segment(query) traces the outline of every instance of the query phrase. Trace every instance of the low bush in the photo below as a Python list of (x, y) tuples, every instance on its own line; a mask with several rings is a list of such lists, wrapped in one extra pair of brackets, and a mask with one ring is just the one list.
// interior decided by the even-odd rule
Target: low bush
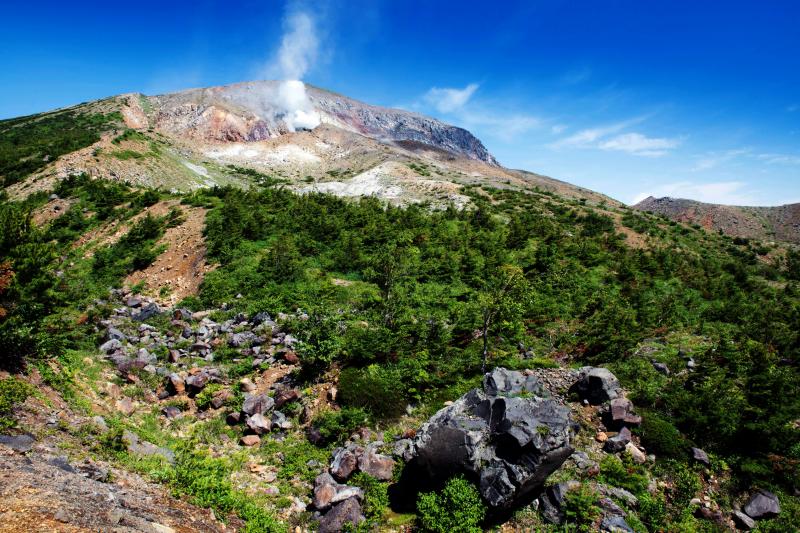
[(11, 416), (12, 409), (17, 404), (24, 402), (33, 391), (30, 385), (23, 381), (14, 377), (10, 377), (5, 379), (0, 380), (0, 431), (14, 426), (15, 422)]
[(584, 485), (567, 493), (564, 506), (564, 512), (568, 523), (574, 524), (578, 531), (583, 532), (589, 532), (594, 530), (594, 524), (600, 514), (601, 510), (597, 505), (598, 495), (587, 486)]
[(641, 442), (648, 451), (658, 455), (674, 458), (684, 456), (688, 446), (684, 438), (678, 429), (668, 420), (655, 412), (644, 412), (642, 422), (640, 429)]
[(478, 491), (474, 485), (462, 477), (456, 477), (449, 480), (440, 492), (432, 492), (420, 494), (417, 502), (418, 524), (421, 531), (437, 533), (478, 533), (482, 530), (479, 525), (485, 517), (486, 509)]
[(346, 407), (336, 411), (330, 410), (324, 411), (316, 416), (311, 425), (318, 430), (324, 444), (341, 442), (358, 429), (369, 424), (369, 417), (363, 409), (351, 407)]
[(386, 418), (401, 415), (406, 405), (405, 389), (400, 372), (395, 367), (388, 366), (371, 365), (363, 369), (349, 368), (341, 372), (339, 383), (339, 392), (341, 400), (345, 405), (363, 408), (379, 418)]

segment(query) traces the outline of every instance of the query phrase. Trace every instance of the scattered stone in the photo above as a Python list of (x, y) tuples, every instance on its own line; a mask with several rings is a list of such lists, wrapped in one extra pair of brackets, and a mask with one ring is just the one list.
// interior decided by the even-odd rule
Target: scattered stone
[(205, 388), (208, 383), (209, 379), (209, 375), (205, 372), (201, 372), (190, 376), (185, 379), (185, 384), (187, 392), (191, 394), (196, 394), (200, 392)]
[(391, 457), (377, 453), (378, 443), (373, 443), (366, 447), (363, 454), (358, 459), (358, 466), (361, 471), (381, 481), (388, 481), (392, 479), (395, 462)]
[(255, 433), (259, 435), (270, 432), (272, 426), (271, 421), (266, 419), (261, 413), (256, 413), (246, 418), (246, 423), (247, 427)]
[(132, 400), (127, 397), (123, 397), (115, 402), (115, 408), (120, 412), (126, 416), (130, 416), (135, 412), (136, 408)]
[(256, 390), (255, 384), (248, 378), (243, 378), (239, 381), (240, 389), (246, 393), (250, 393)]
[(261, 441), (260, 437), (257, 435), (246, 435), (240, 438), (240, 444), (247, 447), (251, 447), (259, 445)]
[(158, 305), (152, 302), (141, 308), (140, 312), (132, 314), (132, 320), (141, 322), (148, 320), (157, 316), (161, 313), (161, 311)]
[(165, 417), (169, 419), (174, 419), (181, 415), (181, 411), (178, 407), (174, 406), (168, 406), (161, 410)]
[(622, 516), (616, 515), (608, 515), (602, 518), (600, 526), (600, 530), (604, 532), (617, 533), (635, 533), (633, 529), (629, 526)]
[[(479, 490), (485, 501), (494, 508), (510, 508), (543, 485), (548, 476), (558, 468), (574, 451), (571, 445), (574, 427), (567, 407), (552, 400), (535, 396), (515, 397), (494, 396), (487, 394), (484, 389), (474, 389), (437, 413), (419, 430), (414, 440), (415, 456), (413, 463), (431, 478), (436, 479), (461, 471), (480, 478)], [(484, 378), (484, 384), (510, 380), (506, 370), (497, 369)], [(512, 381), (527, 382), (522, 376), (513, 376)]]
[(273, 408), (276, 402), (270, 397), (265, 394), (257, 394), (249, 396), (245, 399), (241, 410), (247, 415), (264, 414)]
[(99, 415), (97, 415), (92, 418), (92, 422), (102, 434), (109, 430), (108, 426), (104, 418)]
[(602, 497), (598, 502), (599, 507), (603, 510), (606, 515), (626, 516), (626, 511), (616, 504), (612, 499), (607, 497)]
[(103, 343), (99, 348), (99, 350), (107, 354), (110, 354), (114, 352), (123, 348), (123, 346), (120, 340), (115, 338), (113, 338)]
[(624, 426), (617, 435), (608, 439), (604, 444), (604, 449), (606, 452), (614, 454), (622, 452), (631, 439), (631, 433), (629, 429)]
[(663, 363), (657, 362), (652, 362), (653, 368), (659, 373), (668, 377), (671, 373), (667, 365)]
[(275, 408), (279, 408), (288, 403), (294, 401), (298, 400), (300, 397), (300, 392), (296, 389), (285, 389), (278, 392), (275, 396)]
[(141, 455), (150, 456), (160, 456), (167, 460), (170, 463), (174, 463), (175, 457), (172, 451), (163, 447), (159, 447), (154, 444), (147, 441), (140, 441), (139, 436), (125, 429), (122, 436), (123, 440), (127, 445), (128, 451)]
[(318, 533), (337, 533), (343, 531), (348, 527), (352, 529), (365, 520), (358, 499), (354, 498), (350, 498), (336, 505), (320, 519)]
[(285, 430), (292, 428), (292, 423), (282, 412), (278, 411), (274, 411), (271, 417), (271, 421), (274, 427)]
[(289, 364), (297, 364), (300, 362), (299, 358), (295, 352), (291, 351), (285, 351), (282, 355), (282, 357), (285, 362)]
[(625, 452), (632, 458), (633, 462), (639, 464), (643, 464), (647, 462), (647, 456), (636, 446), (632, 442), (628, 442), (625, 447)]
[(226, 417), (226, 423), (229, 425), (236, 425), (240, 423), (241, 419), (241, 413), (239, 412), (231, 412), (233, 413), (229, 413)]
[(696, 461), (708, 466), (710, 465), (710, 460), (706, 452), (699, 448), (692, 447), (691, 450), (692, 458)]
[(607, 369), (599, 367), (585, 367), (580, 370), (580, 379), (570, 388), (570, 392), (575, 392), (581, 400), (588, 400), (591, 405), (599, 405), (621, 396), (621, 389), (618, 379)]
[(600, 431), (596, 433), (595, 438), (596, 441), (602, 443), (606, 442), (608, 439), (608, 434), (604, 432)]
[(780, 504), (778, 498), (771, 492), (764, 490), (760, 490), (752, 495), (748, 502), (743, 509), (744, 513), (755, 520), (774, 518), (780, 513)]
[(620, 397), (611, 400), (607, 416), (608, 419), (607, 426), (613, 429), (619, 428), (623, 426), (638, 426), (642, 421), (641, 417), (635, 414), (632, 402), (628, 398)]
[(186, 389), (186, 384), (183, 378), (179, 375), (175, 373), (171, 373), (169, 377), (168, 388), (172, 393), (177, 395), (184, 394)]
[(330, 472), (338, 481), (344, 481), (349, 478), (351, 474), (355, 471), (358, 465), (358, 460), (356, 454), (351, 450), (347, 448), (336, 448), (333, 453), (333, 457), (330, 468)]
[(754, 529), (756, 525), (755, 520), (743, 512), (737, 510), (732, 513), (732, 518), (734, 522), (739, 529), (748, 531)]
[(213, 394), (211, 401), (211, 405), (214, 409), (218, 409), (222, 407), (225, 403), (234, 398), (233, 393), (228, 389), (222, 389)]
[(1, 444), (19, 453), (26, 453), (31, 450), (35, 440), (32, 436), (25, 434), (19, 435), (0, 435), (0, 444)]
[(315, 478), (313, 505), (316, 509), (321, 510), (326, 509), (332, 505), (350, 498), (358, 498), (359, 500), (363, 498), (363, 492), (360, 488), (337, 483), (331, 475), (326, 472), (319, 475)]
[(542, 516), (547, 521), (553, 524), (560, 525), (564, 523), (565, 519), (565, 514), (563, 510), (567, 493), (579, 487), (581, 482), (573, 480), (558, 483), (547, 488), (538, 500)]

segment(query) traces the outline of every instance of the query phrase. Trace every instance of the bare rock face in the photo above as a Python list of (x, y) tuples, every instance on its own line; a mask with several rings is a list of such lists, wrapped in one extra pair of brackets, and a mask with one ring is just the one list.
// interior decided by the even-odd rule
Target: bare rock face
[(452, 404), (436, 413), (418, 432), (413, 442), (413, 462), (433, 479), (444, 479), (456, 473), (464, 473), (479, 480), (479, 490), (485, 501), (495, 509), (511, 508), (542, 487), (545, 481), (574, 451), (571, 442), (575, 430), (567, 407), (545, 397), (541, 383), (534, 377), (503, 369), (496, 369), (484, 377), (483, 387), (469, 392)]

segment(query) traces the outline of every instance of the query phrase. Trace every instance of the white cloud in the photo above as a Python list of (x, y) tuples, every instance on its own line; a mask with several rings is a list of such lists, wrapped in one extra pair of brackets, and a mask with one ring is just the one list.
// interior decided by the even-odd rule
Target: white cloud
[(708, 203), (712, 203), (732, 205), (754, 205), (758, 203), (757, 198), (754, 192), (746, 189), (747, 185), (740, 181), (732, 181), (704, 183), (685, 181), (663, 184), (647, 191), (642, 192), (634, 196), (631, 200), (632, 205), (650, 196), (657, 197), (669, 197), (690, 199)]
[(562, 133), (568, 129), (567, 125), (560, 124), (556, 124), (551, 127), (551, 131), (552, 133), (557, 135)]
[(800, 165), (800, 156), (791, 154), (769, 153), (756, 154), (756, 158), (765, 162), (768, 164), (777, 164)]
[(680, 143), (680, 139), (656, 138), (651, 138), (638, 133), (625, 133), (606, 140), (599, 143), (598, 147), (604, 150), (624, 151), (636, 155), (652, 157), (658, 157), (666, 154), (668, 150), (677, 147)]
[(719, 152), (709, 152), (700, 157), (692, 169), (693, 172), (698, 172), (713, 169), (724, 163), (728, 162), (735, 159), (740, 156), (750, 153), (750, 149), (736, 149)]
[(462, 89), (433, 87), (424, 95), (424, 101), (441, 113), (451, 113), (464, 107), (480, 86), (475, 83), (471, 83)]
[(642, 116), (625, 121), (603, 126), (581, 130), (572, 135), (559, 140), (549, 145), (550, 148), (558, 149), (571, 147), (576, 148), (590, 148), (615, 151), (621, 151), (640, 156), (656, 157), (665, 155), (670, 150), (678, 146), (681, 141), (676, 138), (653, 138), (637, 132), (619, 133), (626, 129), (645, 120), (647, 116)]

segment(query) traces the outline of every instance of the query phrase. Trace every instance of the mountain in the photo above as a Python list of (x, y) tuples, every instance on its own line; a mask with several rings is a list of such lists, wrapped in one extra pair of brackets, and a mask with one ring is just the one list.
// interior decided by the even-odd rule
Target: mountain
[[(0, 531), (88, 531), (410, 531), (724, 531), (742, 528), (768, 532), (800, 531), (800, 252), (793, 245), (736, 239), (619, 204), (600, 194), (536, 174), (503, 168), (471, 133), (416, 114), (379, 108), (298, 83), (256, 82), (156, 96), (128, 94), (0, 123)], [(791, 208), (764, 211), (649, 199), (644, 205), (715, 221), (761, 231), (797, 214)]]
[(660, 198), (649, 197), (631, 207), (635, 209), (663, 215), (675, 221), (699, 225), (709, 230), (719, 231), (732, 236), (752, 239), (800, 243), (800, 204), (790, 204), (773, 207), (757, 207), (735, 206), (705, 203), (692, 200), (666, 197)]
[(38, 190), (46, 190), (68, 175), (82, 173), (134, 184), (181, 191), (226, 184), (245, 186), (252, 183), (251, 170), (285, 182), (291, 190), (329, 192), (342, 196), (373, 195), (401, 204), (424, 201), (462, 205), (468, 200), (461, 192), (462, 186), (479, 185), (528, 190), (537, 189), (573, 198), (612, 205), (620, 204), (603, 195), (538, 174), (503, 168), (471, 132), (413, 112), (373, 106), (299, 82), (258, 81), (153, 96), (131, 93), (47, 113), (0, 122), (0, 175), (13, 196), (25, 196)]

